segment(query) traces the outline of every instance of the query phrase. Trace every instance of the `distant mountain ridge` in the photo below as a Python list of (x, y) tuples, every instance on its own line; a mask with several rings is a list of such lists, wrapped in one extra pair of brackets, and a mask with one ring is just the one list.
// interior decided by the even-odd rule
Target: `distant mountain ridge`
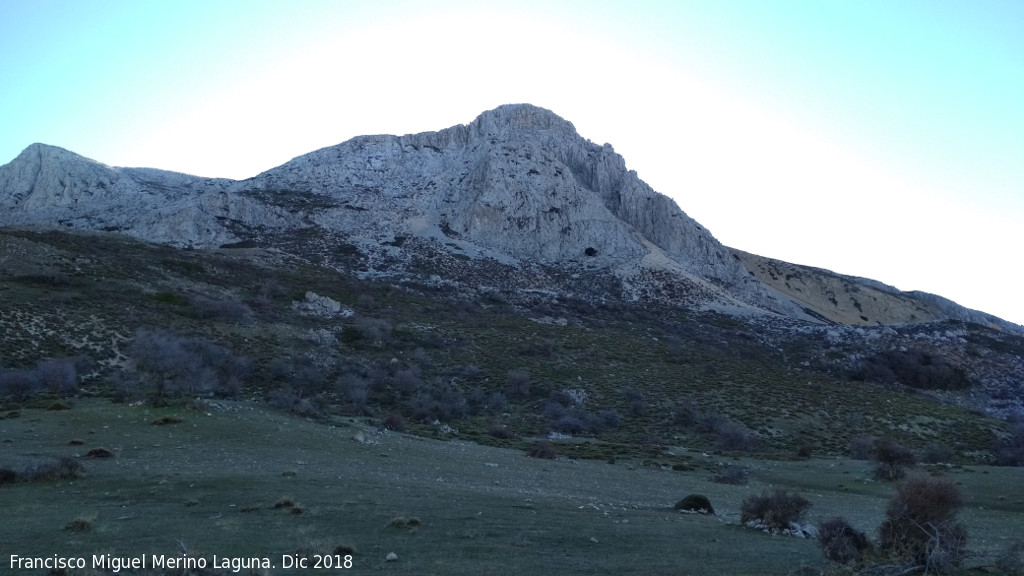
[[(874, 311), (867, 321), (809, 302), (806, 294), (771, 279), (762, 260), (725, 247), (667, 197), (650, 189), (609, 145), (599, 146), (579, 136), (571, 123), (540, 107), (519, 103), (484, 112), (472, 122), (439, 131), (402, 136), (363, 136), (298, 157), (246, 181), (204, 178), (152, 169), (114, 168), (55, 147), (35, 143), (0, 171), (0, 226), (41, 226), (116, 232), (167, 245), (217, 248), (224, 245), (281, 246), (277, 239), (306, 231), (326, 253), (340, 245), (360, 256), (337, 267), (356, 266), (362, 273), (399, 276), (422, 272), (454, 283), (472, 284), (453, 269), (500, 270), (504, 283), (518, 290), (573, 290), (578, 298), (600, 283), (606, 295), (632, 300), (651, 298), (679, 306), (786, 317), (812, 322), (887, 323), (916, 320)], [(949, 301), (931, 305), (929, 319), (974, 317)], [(1016, 326), (985, 315), (989, 324), (1012, 330)], [(308, 242), (298, 255), (314, 259)], [(547, 285), (564, 276), (560, 286)]]

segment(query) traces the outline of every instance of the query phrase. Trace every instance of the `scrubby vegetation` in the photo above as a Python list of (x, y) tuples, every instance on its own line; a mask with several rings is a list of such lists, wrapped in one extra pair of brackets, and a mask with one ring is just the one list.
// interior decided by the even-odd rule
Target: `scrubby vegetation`
[[(570, 537), (552, 536), (553, 529), (496, 513), (494, 523), (474, 504), (442, 520), (434, 508), (427, 531), (473, 548), (478, 557), (509, 549), (583, 546), (624, 538), (654, 511), (664, 517), (681, 489), (705, 492), (725, 515), (704, 528), (702, 544), (731, 552), (734, 538), (774, 554), (769, 538), (750, 530), (721, 532), (740, 515), (783, 530), (791, 522), (816, 521), (813, 510), (842, 511), (846, 524), (820, 524), (824, 557), (856, 566), (967, 561), (955, 516), (936, 521), (947, 531), (925, 530), (939, 547), (907, 527), (922, 520), (912, 505), (886, 516), (886, 535), (867, 546), (861, 505), (887, 496), (907, 474), (947, 474), (988, 489), (984, 505), (1010, 518), (1024, 511), (1015, 490), (992, 486), (971, 468), (983, 464), (1024, 465), (1024, 427), (941, 402), (978, 383), (957, 380), (960, 359), (923, 351), (887, 357), (811, 336), (779, 340), (736, 319), (709, 313), (521, 293), (496, 288), (468, 294), (410, 279), (357, 280), (347, 271), (360, 265), (358, 252), (335, 250), (325, 238), (323, 260), (346, 263), (336, 269), (267, 251), (255, 259), (229, 252), (180, 251), (113, 238), (19, 232), (17, 237), (61, 253), (70, 265), (39, 277), (0, 270), (0, 416), (5, 426), (34, 427), (39, 419), (63, 418), (71, 424), (41, 449), (26, 449), (38, 433), (22, 431), (13, 444), (0, 446), (0, 491), (49, 490), (68, 483), (112, 507), (156, 500), (175, 503), (172, 515), (189, 514), (195, 526), (213, 525), (227, 535), (242, 525), (215, 516), (244, 511), (246, 522), (281, 535), (282, 526), (341, 526), (372, 508), (375, 537), (412, 537), (408, 530), (383, 530), (389, 517), (419, 509), (421, 494), (440, 494), (450, 507), (461, 481), (474, 486), (471, 498), (503, 491), (513, 471), (531, 470), (530, 482), (564, 487), (566, 493), (520, 491), (499, 510), (525, 511), (561, 526)], [(262, 458), (236, 458), (227, 447), (218, 453), (224, 465), (203, 458), (208, 470), (178, 477), (160, 460), (205, 457), (206, 442), (223, 438), (241, 446), (289, 441), (276, 452), (268, 479), (258, 479)], [(449, 461), (424, 460), (409, 468), (382, 443), (410, 441), (421, 447), (435, 439), (461, 451)], [(90, 532), (74, 535), (96, 542), (119, 529), (105, 507)], [(378, 554), (378, 542), (357, 539), (356, 532), (326, 535), (321, 549), (356, 540), (367, 555)], [(98, 399), (117, 401), (104, 423), (80, 424), (83, 403), (95, 412)], [(336, 312), (314, 313), (302, 305), (310, 291), (339, 305)], [(474, 442), (494, 460), (452, 470)], [(125, 488), (118, 474), (135, 473), (137, 466), (165, 467), (163, 473), (131, 477), (144, 488)], [(542, 509), (589, 490), (601, 490), (605, 500), (573, 500), (547, 515)], [(978, 326), (966, 338), (980, 358), (989, 353)], [(403, 474), (417, 479), (385, 497), (378, 490)], [(325, 449), (341, 454), (314, 473), (308, 463)], [(629, 496), (599, 487), (606, 469)], [(273, 509), (276, 497), (287, 490), (304, 501)], [(227, 486), (244, 495), (211, 508)], [(114, 457), (89, 459), (87, 476), (79, 463), (100, 447)], [(865, 372), (850, 380), (849, 359), (865, 360)], [(599, 510), (582, 526), (561, 516)], [(262, 428), (246, 417), (251, 412), (276, 423)], [(75, 511), (47, 520), (52, 533)], [(497, 464), (497, 451), (510, 448), (517, 457)], [(191, 436), (230, 415), (220, 429)], [(668, 513), (679, 522), (712, 520)], [(333, 497), (311, 496), (314, 482)], [(675, 573), (678, 562), (648, 572)], [(18, 454), (46, 453), (25, 463)], [(372, 503), (358, 496), (365, 490), (377, 495)], [(774, 563), (765, 573), (789, 573)], [(373, 479), (354, 479), (350, 467)], [(582, 478), (573, 470), (588, 459)], [(761, 493), (740, 503), (746, 490)], [(260, 494), (246, 492), (264, 481)]]
[(791, 525), (802, 521), (806, 513), (812, 506), (811, 502), (798, 493), (792, 493), (783, 489), (776, 489), (770, 492), (766, 491), (758, 495), (750, 495), (743, 503), (741, 510), (741, 523), (756, 522), (770, 529), (780, 531), (789, 529)]

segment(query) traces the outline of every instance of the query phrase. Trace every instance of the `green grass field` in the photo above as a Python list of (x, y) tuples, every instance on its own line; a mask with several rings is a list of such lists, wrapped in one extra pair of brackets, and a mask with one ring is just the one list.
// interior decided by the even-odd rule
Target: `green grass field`
[[(303, 557), (353, 550), (351, 572), (430, 574), (789, 574), (801, 567), (823, 564), (815, 541), (768, 535), (738, 525), (741, 500), (770, 486), (801, 491), (812, 503), (810, 522), (840, 515), (870, 534), (881, 519), (893, 486), (870, 481), (870, 463), (843, 459), (794, 461), (740, 460), (752, 470), (749, 486), (714, 484), (706, 470), (676, 471), (643, 465), (640, 461), (540, 460), (526, 457), (522, 451), (484, 446), (455, 439), (444, 441), (384, 431), (351, 418), (323, 424), (279, 413), (249, 402), (223, 402), (204, 410), (116, 405), (103, 400), (81, 400), (69, 411), (23, 410), (20, 417), (2, 421), (0, 462), (13, 468), (33, 460), (70, 456), (86, 466), (85, 477), (69, 480), (0, 485), (6, 521), (0, 524), (4, 573), (40, 574), (42, 570), (9, 570), (9, 554), (30, 557), (112, 555), (116, 557), (188, 554), (205, 558), (269, 557), (272, 574), (313, 572), (283, 569), (282, 556)], [(960, 484), (969, 504), (961, 515), (969, 528), (971, 551), (991, 555), (1024, 536), (1024, 484), (1021, 469), (968, 466), (944, 469), (943, 474)], [(715, 517), (677, 513), (672, 504), (691, 492), (708, 495), (719, 514)], [(113, 458), (92, 459), (82, 456), (98, 446), (114, 452)], [(78, 517), (89, 521), (89, 531), (71, 531), (64, 526)], [(178, 424), (154, 425), (163, 415), (182, 419)], [(390, 551), (398, 555), (397, 561), (384, 561)]]

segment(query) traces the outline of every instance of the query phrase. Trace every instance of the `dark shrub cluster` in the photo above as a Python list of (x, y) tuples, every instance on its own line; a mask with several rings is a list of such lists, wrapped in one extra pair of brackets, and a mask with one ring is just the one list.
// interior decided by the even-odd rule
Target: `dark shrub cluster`
[(350, 412), (357, 415), (366, 415), (368, 412), (367, 403), (369, 398), (367, 381), (356, 373), (347, 373), (340, 377), (334, 389), (340, 398), (348, 402)]
[(876, 479), (887, 481), (899, 480), (906, 475), (906, 468), (916, 465), (915, 453), (891, 438), (884, 438), (877, 441), (874, 448), (876, 462), (875, 473)]
[(542, 459), (555, 459), (557, 455), (557, 452), (552, 444), (547, 441), (537, 441), (531, 448), (528, 453), (530, 457)]
[(19, 369), (4, 369), (0, 366), (0, 397), (17, 401), (23, 401), (40, 392), (49, 392), (57, 394), (71, 393), (77, 390), (80, 380), (78, 366), (86, 360), (80, 359), (62, 358), (64, 359), (45, 359), (38, 362), (35, 367)]
[(269, 376), (277, 387), (291, 390), (298, 396), (304, 397), (317, 394), (326, 391), (327, 387), (325, 376), (319, 367), (311, 364), (308, 359), (289, 357), (277, 357), (270, 361), (267, 367)]
[(717, 428), (715, 432), (717, 436), (715, 445), (718, 450), (725, 451), (748, 451), (757, 449), (760, 444), (760, 437), (755, 433), (741, 423), (729, 420), (725, 420)]
[(859, 368), (853, 375), (856, 379), (888, 385), (898, 383), (918, 389), (958, 390), (970, 387), (971, 382), (962, 368), (948, 364), (945, 359), (940, 356), (920, 350), (888, 350), (864, 360)]
[(170, 331), (139, 329), (126, 351), (129, 361), (126, 372), (121, 376), (120, 391), (123, 399), (138, 391), (148, 394), (153, 402), (157, 404), (186, 395), (206, 395), (233, 396), (239, 393), (244, 381), (252, 371), (252, 362), (247, 358), (233, 355), (228, 349), (201, 339), (184, 337)]
[(529, 372), (524, 369), (515, 369), (507, 372), (506, 377), (506, 391), (509, 396), (516, 397), (529, 397), (531, 390), (531, 378)]
[(1002, 441), (996, 443), (993, 450), (995, 456), (996, 464), (1002, 466), (1024, 466), (1024, 422), (1017, 422), (1011, 430), (1009, 437)]
[(844, 564), (859, 563), (863, 556), (864, 552), (870, 548), (870, 543), (865, 533), (854, 528), (842, 517), (837, 517), (818, 525), (818, 543), (825, 558), (833, 562)]
[(715, 511), (707, 496), (697, 494), (689, 494), (674, 505), (675, 509), (683, 511), (704, 513), (712, 515), (715, 515)]
[(384, 428), (394, 431), (401, 432), (405, 431), (405, 419), (400, 413), (392, 412), (384, 419), (383, 424)]
[(367, 347), (380, 348), (392, 340), (393, 327), (387, 320), (368, 317), (358, 316), (353, 325), (347, 327), (340, 336), (345, 343), (355, 347)]
[(921, 566), (938, 571), (959, 565), (964, 558), (967, 536), (966, 528), (955, 518), (963, 505), (963, 498), (958, 487), (952, 481), (927, 477), (911, 478), (897, 487), (897, 493), (887, 506), (885, 519), (879, 528), (879, 548), (897, 560), (909, 560)]
[(741, 507), (741, 521), (745, 523), (752, 521), (758, 521), (771, 529), (782, 531), (789, 528), (791, 523), (798, 523), (812, 504), (798, 493), (791, 493), (782, 489), (777, 489), (771, 492), (766, 491), (758, 495), (753, 495), (744, 500)]
[(950, 463), (953, 459), (954, 455), (954, 451), (949, 447), (936, 444), (928, 444), (923, 450), (921, 456), (921, 461), (928, 464)]
[(493, 437), (499, 439), (511, 440), (515, 438), (515, 434), (508, 425), (502, 424), (493, 424), (488, 430), (488, 434)]
[(851, 454), (851, 458), (858, 460), (871, 460), (874, 446), (877, 440), (875, 437), (867, 435), (860, 435), (849, 441), (849, 449)]
[(85, 474), (85, 467), (73, 458), (67, 456), (49, 460), (36, 461), (25, 465), (22, 471), (17, 474), (17, 479), (24, 481), (45, 481), (78, 479)]

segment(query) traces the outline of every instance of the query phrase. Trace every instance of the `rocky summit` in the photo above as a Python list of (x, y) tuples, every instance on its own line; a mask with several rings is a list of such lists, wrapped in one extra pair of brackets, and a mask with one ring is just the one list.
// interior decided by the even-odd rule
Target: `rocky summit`
[[(609, 144), (597, 145), (579, 135), (571, 123), (543, 108), (520, 103), (486, 111), (468, 125), (406, 136), (363, 136), (298, 157), (246, 181), (205, 178), (152, 169), (110, 167), (55, 147), (35, 143), (0, 171), (0, 226), (52, 227), (117, 232), (155, 243), (194, 248), (258, 248), (282, 250), (314, 262), (372, 277), (413, 278), (466, 291), (509, 290), (523, 294), (591, 300), (653, 301), (674, 306), (824, 323), (869, 324), (914, 321), (910, 316), (850, 315), (824, 304), (771, 279), (762, 260), (725, 247), (672, 201), (643, 182)], [(934, 306), (924, 320), (974, 317), (952, 303)], [(990, 325), (1019, 328), (986, 315), (980, 315)]]

